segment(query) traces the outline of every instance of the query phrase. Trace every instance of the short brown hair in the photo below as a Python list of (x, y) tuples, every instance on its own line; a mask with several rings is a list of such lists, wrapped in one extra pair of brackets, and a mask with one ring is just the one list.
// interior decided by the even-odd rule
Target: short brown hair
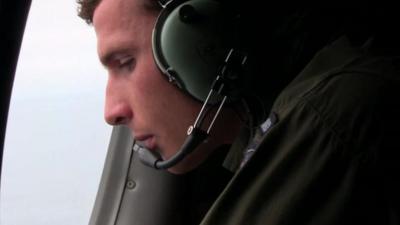
[(92, 24), (93, 22), (93, 15), (95, 10), (101, 1), (102, 0), (77, 0), (78, 6), (78, 16), (82, 18), (84, 20), (89, 24)]
[[(93, 18), (94, 12), (102, 0), (76, 0), (78, 5), (78, 16), (82, 18), (84, 20), (89, 24), (93, 24)], [(144, 5), (148, 10), (153, 11), (159, 12), (161, 9), (161, 7), (157, 0), (146, 0)], [(163, 1), (161, 0), (161, 2), (165, 2)]]

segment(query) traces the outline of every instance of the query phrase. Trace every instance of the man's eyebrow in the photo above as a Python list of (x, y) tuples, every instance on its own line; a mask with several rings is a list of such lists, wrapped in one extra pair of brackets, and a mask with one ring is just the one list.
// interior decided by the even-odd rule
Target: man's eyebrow
[(119, 57), (121, 56), (128, 55), (129, 50), (127, 49), (121, 49), (117, 50), (113, 50), (108, 52), (103, 55), (101, 55), (99, 59), (100, 59), (101, 64), (106, 67), (110, 66), (111, 63)]

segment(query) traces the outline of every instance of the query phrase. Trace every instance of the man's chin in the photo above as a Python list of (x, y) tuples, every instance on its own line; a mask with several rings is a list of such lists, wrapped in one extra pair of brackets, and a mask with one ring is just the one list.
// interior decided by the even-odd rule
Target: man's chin
[(176, 165), (172, 167), (167, 169), (168, 172), (176, 175), (180, 175), (185, 174), (189, 172), (195, 168), (189, 168), (185, 166), (181, 166), (179, 162), (178, 165)]
[(196, 168), (201, 164), (203, 160), (199, 159), (196, 160), (196, 159), (195, 155), (191, 154), (187, 156), (181, 161), (174, 166), (167, 169), (167, 171), (173, 174), (179, 175), (188, 173)]

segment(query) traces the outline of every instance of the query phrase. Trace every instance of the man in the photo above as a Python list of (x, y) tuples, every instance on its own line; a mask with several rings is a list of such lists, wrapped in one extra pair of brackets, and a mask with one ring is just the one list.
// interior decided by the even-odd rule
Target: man
[[(152, 31), (158, 14), (161, 8), (156, 1), (149, 1), (104, 0), (96, 2), (91, 2), (88, 7), (92, 4), (99, 4), (93, 12), (93, 21), (98, 41), (98, 52), (100, 60), (108, 72), (108, 80), (106, 92), (105, 119), (110, 125), (126, 125), (131, 129), (132, 135), (136, 140), (141, 141), (146, 148), (159, 154), (164, 159), (168, 159), (175, 154), (185, 140), (188, 127), (194, 123), (202, 106), (201, 102), (189, 96), (170, 83), (157, 67), (153, 58), (151, 42)], [(188, 220), (198, 222), (232, 175), (221, 166), (214, 166), (214, 158), (210, 163), (195, 171), (185, 178), (185, 192), (196, 193), (196, 197), (187, 198), (184, 204), (196, 204), (191, 210), (183, 215)], [(211, 153), (216, 154), (217, 160), (226, 150), (225, 145), (231, 143), (242, 125), (238, 115), (233, 109), (224, 108), (210, 133), (209, 138), (195, 151), (176, 165), (168, 169), (172, 173), (179, 174), (191, 172), (201, 164)], [(201, 176), (208, 176), (208, 181), (213, 185), (206, 185)], [(212, 117), (213, 111), (206, 116), (205, 121), (209, 122)]]
[[(148, 149), (153, 150), (157, 149), (164, 159), (171, 157), (184, 141), (188, 127), (194, 122), (202, 105), (180, 91), (166, 80), (157, 67), (153, 59), (151, 43), (151, 34), (159, 9), (156, 2), (144, 1), (113, 1), (105, 0), (100, 2), (93, 15), (93, 23), (97, 34), (99, 58), (109, 73), (109, 78), (106, 93), (105, 120), (112, 125), (127, 125), (132, 131), (135, 139), (143, 142)], [(175, 173), (184, 173), (199, 165), (213, 149), (219, 145), (232, 142), (240, 126), (237, 115), (228, 109), (222, 113), (223, 120), (218, 120), (212, 135), (207, 142), (202, 146), (202, 150), (196, 151), (182, 162), (169, 170)], [(222, 128), (231, 131), (222, 133)]]
[[(249, 102), (250, 113), (243, 107), (237, 113), (232, 107), (224, 107), (207, 141), (203, 143), (188, 156), (168, 171), (175, 173), (185, 173), (197, 167), (219, 146), (235, 142), (229, 155), (241, 160), (231, 160), (231, 167), (237, 171), (234, 177), (200, 224), (399, 224), (398, 150), (399, 104), (397, 97), (399, 89), (399, 62), (385, 35), (362, 28), (353, 31), (359, 21), (348, 20), (346, 16), (335, 17), (343, 11), (332, 12), (300, 10), (282, 15), (271, 10), (271, 14), (278, 17), (269, 16), (264, 23), (274, 25), (264, 41), (273, 41), (259, 62), (269, 62), (266, 71), (269, 78), (265, 83), (253, 82), (253, 88), (264, 89), (263, 109), (270, 111), (268, 119), (264, 117), (260, 127), (254, 128), (255, 134), (249, 144), (239, 148), (241, 134), (248, 124), (240, 118), (244, 115), (252, 119), (263, 113), (254, 113), (258, 101)], [(124, 124), (129, 126), (135, 138), (145, 143), (146, 147), (153, 151), (158, 151), (164, 160), (172, 157), (184, 142), (186, 129), (192, 124), (203, 104), (167, 81), (154, 62), (151, 41), (152, 30), (160, 10), (156, 2), (147, 0), (103, 0), (99, 1), (82, 1), (81, 16), (94, 25), (98, 41), (99, 58), (110, 73), (107, 88), (105, 118), (112, 125)], [(272, 105), (270, 99), (276, 97), (278, 89), (281, 93)], [(250, 35), (249, 41), (262, 39)], [(318, 27), (322, 21), (326, 22), (323, 27)], [(207, 118), (217, 113), (215, 109)]]

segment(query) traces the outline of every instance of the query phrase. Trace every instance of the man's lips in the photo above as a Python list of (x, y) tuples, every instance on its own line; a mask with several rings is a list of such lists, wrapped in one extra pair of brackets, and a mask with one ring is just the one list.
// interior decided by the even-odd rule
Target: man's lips
[(152, 135), (134, 135), (134, 139), (138, 141), (145, 147), (150, 150), (155, 149), (156, 145), (155, 144), (154, 136)]

